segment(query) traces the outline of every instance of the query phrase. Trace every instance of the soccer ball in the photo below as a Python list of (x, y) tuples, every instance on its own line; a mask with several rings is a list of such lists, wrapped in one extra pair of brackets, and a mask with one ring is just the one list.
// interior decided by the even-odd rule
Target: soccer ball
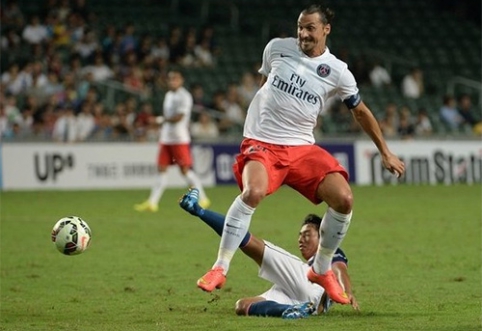
[(52, 230), (51, 238), (57, 249), (62, 253), (66, 255), (78, 255), (85, 251), (89, 246), (92, 233), (87, 223), (79, 217), (73, 216), (69, 216), (61, 219), (56, 223)]

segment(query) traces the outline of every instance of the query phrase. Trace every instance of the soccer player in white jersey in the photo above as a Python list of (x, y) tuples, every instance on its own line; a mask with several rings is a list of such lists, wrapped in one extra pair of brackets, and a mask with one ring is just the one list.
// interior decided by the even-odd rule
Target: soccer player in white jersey
[(171, 70), (168, 74), (168, 83), (169, 91), (166, 93), (163, 104), (163, 116), (156, 117), (156, 122), (161, 125), (159, 144), (159, 151), (157, 160), (159, 173), (156, 181), (151, 190), (148, 200), (133, 207), (138, 211), (147, 211), (156, 212), (160, 200), (168, 182), (167, 170), (170, 165), (177, 164), (181, 171), (189, 186), (193, 186), (199, 188), (200, 192), (200, 205), (206, 208), (209, 206), (210, 202), (205, 193), (198, 177), (192, 169), (192, 160), (190, 148), (191, 139), (189, 129), (191, 113), (193, 103), (192, 96), (188, 90), (184, 88), (184, 78), (181, 72), (177, 70)]
[(333, 96), (339, 97), (352, 112), (355, 119), (370, 137), (380, 152), (383, 166), (400, 177), (406, 171), (403, 162), (389, 150), (377, 122), (372, 113), (361, 100), (355, 79), (345, 63), (337, 59), (326, 46), (326, 39), (330, 32), (333, 13), (330, 9), (317, 5), (311, 5), (300, 13), (297, 24), (297, 38), (275, 38), (268, 43), (263, 54), (262, 65), (259, 71), (263, 76), (261, 87), (250, 104), (244, 128), (244, 138), (233, 169), (242, 193), (236, 197), (228, 211), (216, 261), (211, 270), (197, 281), (198, 287), (208, 292), (224, 286), (229, 266), (237, 248), (247, 232), (255, 209), (266, 196), (273, 193), (283, 184), (290, 186), (315, 204), (326, 202), (328, 206), (321, 225), (319, 247), (313, 264), (307, 274), (309, 280), (322, 286), (334, 302), (345, 304), (350, 302), (331, 269), (331, 261), (334, 253), (341, 243), (348, 229), (352, 214), (353, 198), (346, 171), (333, 156), (320, 147), (314, 144), (313, 129), (327, 99)]
[[(298, 239), (298, 246), (302, 256), (307, 262), (303, 261), (285, 250), (265, 240), (256, 237), (248, 231), (238, 247), (259, 266), (259, 276), (273, 284), (267, 291), (256, 296), (243, 298), (237, 301), (235, 311), (239, 315), (280, 317), (292, 319), (303, 318), (315, 313), (326, 313), (331, 305), (330, 299), (324, 295), (324, 289), (317, 284), (312, 283), (307, 279), (306, 274), (318, 249), (319, 233), (321, 218), (313, 214), (309, 214), (305, 218), (300, 229)], [(180, 207), (200, 219), (214, 230), (218, 235), (222, 235), (225, 221), (225, 216), (210, 210), (201, 208), (198, 203), (198, 190), (192, 187), (179, 201)], [(343, 251), (338, 248), (332, 258), (331, 265), (337, 276), (338, 280), (345, 290), (352, 306), (355, 310), (359, 310), (358, 303), (352, 292), (352, 287), (348, 271), (348, 260)]]

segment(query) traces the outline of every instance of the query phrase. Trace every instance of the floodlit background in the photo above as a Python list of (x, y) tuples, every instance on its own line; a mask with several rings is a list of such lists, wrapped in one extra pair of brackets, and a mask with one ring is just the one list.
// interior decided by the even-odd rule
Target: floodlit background
[[(66, 107), (72, 107), (76, 116), (93, 116), (95, 125), (86, 126), (76, 135), (71, 135), (68, 140), (106, 140), (155, 141), (158, 133), (148, 125), (148, 117), (161, 112), (161, 104), (166, 88), (166, 71), (174, 65), (184, 69), (188, 87), (195, 96), (194, 121), (212, 120), (218, 129), (214, 137), (239, 139), (247, 106), (257, 88), (258, 71), (264, 46), (273, 37), (295, 35), (298, 14), (310, 1), (276, 0), (259, 1), (249, 0), (228, 1), (206, 0), (95, 0), (53, 0), (43, 1), (2, 1), (1, 44), (2, 120), (1, 133), (4, 140), (52, 140), (52, 129)], [(328, 43), (332, 53), (347, 63), (357, 79), (363, 99), (370, 107), (382, 124), (387, 137), (398, 139), (456, 136), (472, 136), (474, 128), (481, 119), (481, 10), (479, 1), (422, 0), (418, 1), (339, 0), (323, 2), (336, 13)], [(361, 133), (342, 104), (335, 99), (322, 115), (316, 137), (349, 136), (359, 137)], [(449, 108), (467, 108), (469, 113), (464, 121), (448, 111), (441, 115), (444, 98)], [(399, 127), (400, 118), (408, 118), (411, 128)], [(212, 138), (195, 130), (194, 135), (200, 138)]]

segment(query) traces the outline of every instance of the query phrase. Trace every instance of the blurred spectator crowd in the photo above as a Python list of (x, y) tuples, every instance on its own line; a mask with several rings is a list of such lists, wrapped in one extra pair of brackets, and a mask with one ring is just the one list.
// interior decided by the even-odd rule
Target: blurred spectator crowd
[[(138, 138), (139, 126), (145, 122), (143, 112), (152, 107), (149, 103), (138, 103), (139, 99), (148, 100), (153, 93), (166, 90), (166, 75), (169, 68), (174, 65), (186, 68), (213, 68), (219, 51), (214, 38), (214, 29), (209, 26), (199, 28), (172, 26), (167, 36), (138, 35), (134, 24), (128, 23), (121, 28), (109, 24), (101, 31), (93, 28), (99, 20), (89, 8), (85, 0), (49, 0), (44, 3), (42, 11), (26, 17), (16, 1), (7, 1), (1, 8), (1, 39), (2, 55), (9, 60), (2, 61), (0, 101), (0, 134), (3, 139), (27, 138), (72, 141), (81, 141), (93, 138), (101, 139)], [(98, 91), (98, 84), (109, 80), (121, 83), (124, 89), (141, 98), (129, 98), (117, 103), (110, 109), (106, 109), (105, 96)]]
[[(0, 136), (2, 140), (52, 140), (66, 142), (102, 140), (158, 141), (158, 128), (152, 119), (163, 111), (149, 101), (153, 94), (166, 91), (166, 76), (170, 66), (179, 66), (188, 70), (192, 68), (215, 68), (221, 49), (212, 26), (194, 27), (172, 26), (167, 35), (157, 36), (146, 34), (139, 35), (133, 22), (120, 27), (108, 25), (99, 30), (92, 27), (99, 26), (99, 18), (89, 8), (85, 0), (46, 0), (42, 11), (26, 18), (16, 1), (7, 1), (1, 8), (1, 53), (10, 55), (1, 69), (0, 114)], [(213, 139), (225, 135), (240, 136), (249, 103), (258, 89), (259, 76), (253, 67), (227, 86), (222, 86), (210, 96), (206, 95), (202, 84), (193, 83), (187, 87), (193, 95), (194, 105), (191, 130), (194, 139)], [(403, 105), (389, 103), (378, 119), (385, 137), (407, 139), (430, 136), (434, 132), (428, 110), (423, 108), (415, 110)], [(445, 96), (439, 113), (440, 119), (450, 132), (471, 130), (480, 134), (480, 119), (474, 111), (469, 95), (464, 95), (456, 100), (454, 96)], [(349, 110), (338, 100), (332, 100), (321, 116), (315, 135), (318, 139), (334, 124), (338, 134), (361, 134), (361, 130), (354, 121)], [(394, 88), (390, 74), (381, 61), (374, 61), (368, 66), (362, 61), (348, 61), (340, 51), (340, 58), (348, 62), (360, 86), (368, 85), (382, 89)], [(403, 80), (400, 89), (406, 98), (419, 98), (424, 92), (423, 71), (415, 67)], [(141, 99), (131, 96), (109, 107), (97, 86), (112, 80)]]
[[(439, 109), (430, 111), (424, 107), (419, 108), (414, 111), (407, 105), (398, 105), (393, 102), (387, 103), (383, 111), (377, 117), (381, 130), (385, 138), (407, 140), (419, 138), (428, 138), (436, 134), (447, 136), (482, 136), (482, 122), (480, 118), (480, 113), (476, 111), (469, 94), (461, 94), (457, 99), (451, 95), (445, 95), (443, 98), (443, 103)], [(354, 135), (362, 134), (362, 129), (354, 119), (351, 113), (342, 102), (330, 102), (330, 104), (322, 115), (319, 122), (320, 129), (317, 138), (321, 139), (322, 133), (325, 129), (327, 125), (333, 125), (338, 128), (338, 132)], [(438, 116), (438, 125), (442, 126), (437, 134), (433, 123), (433, 116)], [(429, 114), (436, 113), (432, 116)]]

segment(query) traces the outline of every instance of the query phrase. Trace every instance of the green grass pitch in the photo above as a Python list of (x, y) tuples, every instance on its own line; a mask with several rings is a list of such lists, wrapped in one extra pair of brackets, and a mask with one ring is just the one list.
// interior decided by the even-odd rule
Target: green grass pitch
[[(216, 258), (219, 237), (201, 221), (187, 214), (178, 207), (177, 200), (184, 190), (171, 188), (164, 194), (158, 214), (135, 213), (132, 206), (146, 198), (148, 190), (5, 192), (0, 194), (1, 291), (0, 330), (24, 331), (33, 330), (105, 331), (116, 330), (344, 330), (390, 331), (395, 330), (469, 331), (481, 329), (481, 186), (414, 186), (354, 187), (355, 203), (352, 224), (342, 246), (348, 256), (354, 289), (362, 311), (357, 313), (347, 306), (334, 306), (328, 315), (293, 321), (271, 318), (239, 317), (234, 314), (234, 304), (238, 298), (256, 295), (266, 290), (270, 284), (257, 277), (257, 266), (239, 251), (234, 257), (226, 286), (212, 295), (196, 289), (195, 280), (209, 269)], [(291, 189), (284, 188), (265, 200), (255, 213), (250, 231), (297, 254), (297, 236), (302, 218), (309, 212), (323, 213), (326, 205), (314, 206)], [(93, 241), (88, 251), (78, 256), (64, 256), (56, 250), (50, 240), (51, 228), (60, 217), (74, 215), (85, 218), (93, 232)], [(207, 189), (213, 203), (212, 209), (225, 213), (238, 191), (237, 187), (228, 186)]]

